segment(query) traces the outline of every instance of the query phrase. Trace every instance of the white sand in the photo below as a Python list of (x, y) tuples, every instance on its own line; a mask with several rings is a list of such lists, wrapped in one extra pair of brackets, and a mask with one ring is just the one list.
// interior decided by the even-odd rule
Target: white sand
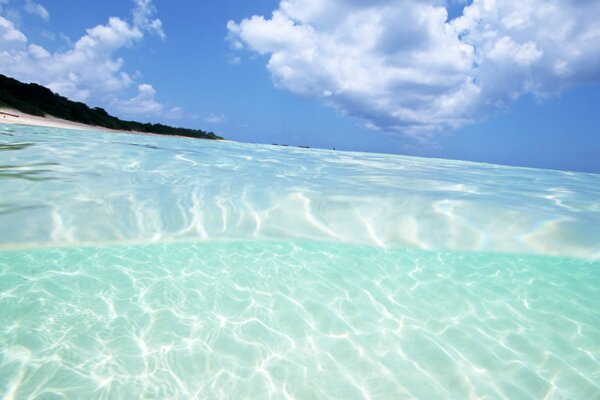
[[(35, 116), (11, 109), (0, 108), (0, 123), (26, 125), (50, 127), (58, 128), (84, 130), (106, 131), (115, 132), (125, 132), (116, 130), (74, 122), (49, 116), (43, 117)], [(125, 133), (134, 133), (128, 131)]]
[[(147, 132), (131, 131), (118, 130), (102, 127), (74, 122), (49, 116), (43, 117), (36, 116), (12, 109), (4, 108), (0, 108), (0, 123), (26, 125), (70, 129), (80, 130), (101, 131), (119, 133), (165, 136), (160, 134)], [(173, 137), (185, 137), (187, 136), (173, 135), (167, 135)], [(221, 142), (229, 142), (229, 140), (221, 140)]]

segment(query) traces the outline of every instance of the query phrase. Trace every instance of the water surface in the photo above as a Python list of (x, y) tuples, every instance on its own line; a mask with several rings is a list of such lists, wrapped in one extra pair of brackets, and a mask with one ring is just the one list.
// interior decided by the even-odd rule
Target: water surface
[(558, 398), (600, 399), (600, 180), (600, 175), (508, 167), (455, 161), (160, 137), (0, 125), (0, 398), (374, 398)]

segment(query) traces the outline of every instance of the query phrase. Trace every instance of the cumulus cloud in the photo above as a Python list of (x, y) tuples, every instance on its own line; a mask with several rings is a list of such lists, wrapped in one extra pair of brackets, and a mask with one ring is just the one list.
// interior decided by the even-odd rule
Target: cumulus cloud
[[(91, 102), (111, 107), (115, 111), (128, 115), (151, 114), (162, 110), (162, 105), (155, 100), (156, 90), (149, 84), (136, 84), (135, 80), (124, 69), (125, 60), (116, 55), (118, 51), (136, 45), (149, 33), (164, 37), (159, 19), (153, 18), (154, 8), (150, 0), (135, 0), (135, 6), (133, 10), (133, 21), (129, 22), (119, 17), (110, 17), (107, 23), (87, 29), (85, 34), (72, 44), (68, 50), (52, 52), (35, 43), (29, 43), (28, 38), (7, 19), (0, 16), (0, 72), (24, 81), (35, 82), (45, 85), (57, 93), (75, 100)], [(137, 85), (137, 95), (131, 97), (130, 93)]]
[(267, 67), (276, 86), (300, 95), (313, 97), (352, 116), (362, 118), (369, 128), (422, 138), (434, 131), (463, 125), (477, 120), (528, 93), (543, 97), (582, 82), (600, 80), (600, 1), (556, 0), (475, 0), (463, 9), (463, 15), (449, 20), (443, 0), (282, 0), (270, 17), (254, 16), (238, 22), (228, 21), (229, 39), (234, 49), (244, 48), (268, 57)]
[(51, 57), (51, 55), (47, 50), (40, 46), (35, 44), (31, 44), (28, 48), (28, 52), (32, 55), (31, 56), (37, 59), (46, 59)]
[(0, 51), (7, 51), (11, 49), (11, 48), (20, 47), (27, 42), (27, 38), (20, 30), (16, 28), (12, 22), (0, 16)]
[(184, 111), (179, 107), (173, 107), (169, 108), (155, 99), (156, 91), (152, 85), (145, 83), (137, 85), (137, 94), (133, 97), (126, 99), (113, 99), (110, 105), (110, 107), (117, 110), (124, 115), (146, 115), (159, 116), (164, 119), (177, 119), (182, 117)]
[(125, 100), (118, 99), (114, 99), (112, 103), (112, 108), (119, 110), (122, 113), (126, 115), (157, 115), (163, 113), (165, 110), (165, 106), (161, 103), (155, 100), (156, 91), (152, 85), (144, 83), (138, 85), (138, 91), (136, 96)]
[(48, 12), (44, 6), (38, 3), (34, 2), (30, 0), (27, 0), (24, 7), (25, 11), (30, 14), (35, 15), (41, 18), (46, 21), (48, 21), (50, 16)]

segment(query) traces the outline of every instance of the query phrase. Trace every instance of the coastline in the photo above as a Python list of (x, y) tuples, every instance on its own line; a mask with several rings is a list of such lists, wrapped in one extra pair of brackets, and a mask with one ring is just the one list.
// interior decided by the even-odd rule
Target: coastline
[(42, 117), (29, 114), (16, 110), (8, 108), (0, 108), (0, 123), (7, 124), (12, 124), (49, 127), (54, 128), (71, 129), (78, 130), (101, 131), (120, 133), (149, 134), (151, 133), (118, 130), (97, 126), (84, 124), (49, 116)]
[[(41, 117), (8, 108), (4, 108), (0, 107), (0, 124), (10, 124), (56, 128), (77, 130), (96, 131), (142, 135), (179, 137), (184, 138), (190, 138), (189, 136), (179, 135), (170, 135), (148, 132), (132, 131), (112, 129), (94, 125), (90, 125), (71, 121), (50, 116)], [(221, 139), (218, 141), (229, 142), (232, 140)]]

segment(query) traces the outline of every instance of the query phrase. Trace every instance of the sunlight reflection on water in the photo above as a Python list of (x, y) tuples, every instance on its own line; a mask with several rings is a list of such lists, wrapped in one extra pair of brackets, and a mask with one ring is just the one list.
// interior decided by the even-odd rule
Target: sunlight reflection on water
[(0, 398), (295, 398), (299, 399), (408, 398), (594, 398), (600, 391), (600, 279), (600, 175), (506, 167), (455, 161), (172, 138), (0, 125), (0, 153)]
[(35, 208), (35, 212), (2, 213), (0, 223), (12, 228), (0, 232), (0, 244), (16, 246), (44, 244), (71, 245), (83, 242), (157, 241), (254, 238), (265, 239), (306, 239), (394, 247), (532, 253), (581, 257), (600, 257), (600, 175), (520, 168), (456, 161), (377, 154), (355, 153), (150, 136), (87, 132), (11, 126), (18, 135), (10, 138), (3, 145), (8, 151), (0, 152), (3, 198), (13, 204)]

